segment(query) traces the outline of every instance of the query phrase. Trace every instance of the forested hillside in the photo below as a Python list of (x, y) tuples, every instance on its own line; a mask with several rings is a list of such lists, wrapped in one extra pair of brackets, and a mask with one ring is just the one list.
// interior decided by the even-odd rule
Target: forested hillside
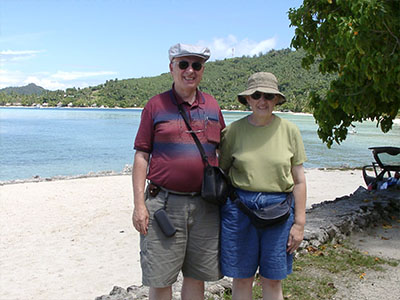
[(1, 89), (0, 88), (0, 93), (10, 94), (27, 95), (40, 95), (46, 92), (47, 91), (43, 88), (32, 83), (22, 87), (9, 87)]
[[(223, 109), (244, 109), (236, 99), (236, 95), (245, 89), (247, 80), (252, 73), (260, 71), (268, 71), (274, 73), (278, 79), (282, 91), (286, 96), (288, 101), (279, 109), (300, 112), (310, 112), (307, 97), (311, 90), (321, 92), (329, 88), (329, 81), (332, 75), (319, 75), (316, 65), (311, 66), (310, 70), (306, 70), (301, 67), (301, 60), (304, 55), (303, 51), (293, 51), (289, 49), (273, 50), (266, 54), (257, 56), (226, 59), (207, 63), (200, 89), (211, 94), (216, 98)], [(48, 91), (40, 95), (19, 95), (15, 93), (8, 93), (0, 92), (0, 106), (9, 103), (20, 103), (28, 106), (35, 105), (86, 107), (143, 107), (152, 96), (171, 88), (172, 78), (168, 72), (155, 77), (119, 80), (109, 80), (97, 86), (80, 89), (69, 88), (65, 91)]]

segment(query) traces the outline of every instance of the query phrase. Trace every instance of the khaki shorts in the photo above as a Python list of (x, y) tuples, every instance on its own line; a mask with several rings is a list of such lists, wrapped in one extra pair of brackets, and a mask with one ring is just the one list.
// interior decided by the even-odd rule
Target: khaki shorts
[(159, 288), (170, 286), (176, 281), (181, 269), (184, 276), (203, 281), (215, 281), (222, 278), (219, 266), (219, 248), (220, 224), (219, 207), (206, 202), (199, 196), (186, 196), (169, 194), (166, 211), (177, 231), (173, 237), (165, 237), (153, 216), (155, 211), (164, 206), (165, 192), (161, 190), (156, 197), (148, 196), (145, 203), (149, 213), (149, 223), (148, 234), (140, 237), (140, 253), (143, 285)]

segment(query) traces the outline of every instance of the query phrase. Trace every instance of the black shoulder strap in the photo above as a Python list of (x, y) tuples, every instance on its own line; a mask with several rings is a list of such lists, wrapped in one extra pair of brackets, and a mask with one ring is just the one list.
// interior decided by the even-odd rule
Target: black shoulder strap
[(190, 125), (188, 118), (184, 109), (182, 106), (182, 104), (178, 104), (178, 107), (179, 111), (183, 118), (187, 127), (195, 142), (201, 154), (203, 160), (206, 165), (208, 165), (208, 158), (202, 145), (196, 134), (195, 134)]
[[(178, 107), (179, 111), (183, 118), (187, 127), (195, 142), (199, 150), (202, 157), (202, 159), (206, 166), (210, 163), (208, 163), (208, 158), (202, 145), (200, 141), (197, 136), (192, 129), (184, 108), (182, 107), (182, 103), (179, 104), (174, 95), (172, 89), (170, 91), (170, 95), (171, 99)], [(204, 97), (203, 95), (200, 96)]]

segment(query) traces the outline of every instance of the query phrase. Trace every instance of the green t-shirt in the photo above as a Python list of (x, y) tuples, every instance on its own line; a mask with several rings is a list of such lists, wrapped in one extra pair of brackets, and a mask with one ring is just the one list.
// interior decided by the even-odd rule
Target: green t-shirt
[(297, 126), (289, 121), (281, 118), (275, 115), (274, 120), (267, 126), (258, 127), (250, 124), (247, 116), (232, 123), (222, 131), (220, 150), (220, 165), (222, 169), (229, 170), (229, 176), (234, 186), (248, 191), (271, 192), (292, 192), (294, 184), (291, 172), (291, 167), (301, 164), (306, 161), (306, 156), (304, 147), (300, 132)]

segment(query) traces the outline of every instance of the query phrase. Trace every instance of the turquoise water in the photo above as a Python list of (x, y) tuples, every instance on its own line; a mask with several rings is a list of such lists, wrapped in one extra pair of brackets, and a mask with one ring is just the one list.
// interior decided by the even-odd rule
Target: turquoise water
[[(0, 181), (30, 178), (34, 176), (47, 177), (86, 174), (90, 172), (111, 171), (121, 172), (126, 164), (132, 164), (134, 154), (133, 145), (140, 119), (141, 110), (127, 109), (77, 109), (49, 108), (45, 109), (31, 108), (0, 108)], [(309, 168), (322, 167), (358, 167), (372, 162), (372, 156), (368, 147), (377, 146), (400, 146), (400, 125), (394, 125), (393, 130), (384, 135), (373, 122), (365, 122), (355, 126), (356, 133), (348, 135), (346, 141), (329, 149), (320, 141), (316, 133), (317, 127), (312, 116), (280, 113), (279, 116), (286, 118), (297, 124), (302, 134), (308, 158), (304, 166)], [(241, 112), (223, 112), (227, 124), (247, 114)]]

